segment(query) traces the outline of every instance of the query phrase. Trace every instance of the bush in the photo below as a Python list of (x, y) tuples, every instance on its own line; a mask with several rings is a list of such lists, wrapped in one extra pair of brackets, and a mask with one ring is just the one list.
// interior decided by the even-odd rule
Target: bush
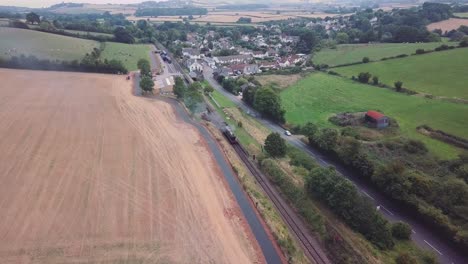
[(326, 151), (330, 151), (334, 149), (336, 145), (338, 138), (338, 133), (336, 129), (329, 128), (325, 128), (316, 133), (313, 137), (313, 142), (314, 142), (322, 149)]
[(417, 264), (417, 260), (413, 257), (407, 253), (406, 252), (404, 253), (400, 253), (395, 260), (397, 264)]
[(416, 140), (410, 140), (404, 145), (404, 149), (409, 153), (414, 154), (424, 154), (428, 152), (428, 150), (424, 143), (420, 141)]
[(370, 62), (370, 59), (367, 57), (363, 57), (362, 62), (362, 63), (366, 63)]
[(468, 36), (466, 36), (460, 41), (459, 46), (460, 47), (468, 47)]
[(407, 224), (403, 222), (397, 222), (392, 225), (392, 236), (397, 239), (404, 240), (409, 240), (411, 236), (411, 227)]
[(418, 55), (426, 53), (424, 49), (417, 49), (416, 52), (417, 56)]
[(394, 85), (395, 89), (399, 92), (402, 90), (403, 82), (399, 81), (395, 82)]
[(290, 165), (303, 167), (308, 170), (310, 170), (317, 166), (316, 165), (315, 161), (307, 154), (302, 151), (295, 148), (292, 148), (288, 149), (288, 155), (290, 159)]
[(450, 47), (448, 45), (444, 44), (440, 46), (435, 48), (435, 51), (441, 51), (450, 49)]
[(372, 78), (373, 82), (374, 85), (378, 85), (379, 84), (379, 80), (378, 76), (375, 76)]
[(368, 72), (361, 72), (360, 74), (359, 72), (358, 78), (359, 82), (364, 83), (368, 83), (370, 78), (371, 78), (372, 75)]

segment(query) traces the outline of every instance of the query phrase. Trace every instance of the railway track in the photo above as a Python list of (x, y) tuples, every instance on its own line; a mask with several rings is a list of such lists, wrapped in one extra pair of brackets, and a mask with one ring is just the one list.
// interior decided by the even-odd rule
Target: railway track
[(312, 261), (318, 264), (331, 264), (331, 261), (327, 258), (325, 254), (321, 249), (317, 240), (311, 237), (307, 230), (305, 223), (300, 219), (292, 209), (280, 195), (265, 176), (249, 158), (248, 152), (239, 144), (234, 143), (232, 145), (236, 152), (268, 196), (273, 203), (288, 226), (297, 238), (304, 250), (308, 258)]

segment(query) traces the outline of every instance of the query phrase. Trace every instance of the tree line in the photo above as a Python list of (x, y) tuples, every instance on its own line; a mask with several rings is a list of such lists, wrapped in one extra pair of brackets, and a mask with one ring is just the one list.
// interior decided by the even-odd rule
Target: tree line
[[(278, 186), (283, 194), (292, 202), (299, 212), (306, 210), (307, 205), (303, 203), (304, 195), (312, 197), (319, 200), (324, 203), (349, 226), (356, 231), (362, 234), (377, 247), (384, 250), (393, 248), (395, 240), (409, 240), (411, 235), (411, 229), (409, 225), (401, 222), (393, 224), (389, 223), (378, 211), (370, 199), (360, 194), (354, 185), (348, 180), (336, 172), (334, 168), (327, 168), (319, 167), (311, 158), (301, 151), (288, 148), (284, 139), (277, 133), (272, 133), (265, 139), (264, 148), (270, 158), (260, 159), (261, 169), (267, 174), (274, 184)], [(303, 189), (294, 184), (290, 178), (276, 164), (273, 159), (285, 157), (287, 154), (290, 159), (290, 165), (302, 167), (308, 171), (305, 184)], [(312, 133), (318, 132), (318, 128), (309, 122), (303, 129)], [(335, 136), (323, 136), (323, 141), (330, 143)]]
[(59, 61), (57, 60), (53, 61), (46, 59), (39, 59), (33, 55), (27, 56), (23, 55), (19, 56), (14, 56), (9, 59), (0, 59), (0, 67), (20, 69), (45, 70), (58, 71), (68, 71), (89, 72), (102, 73), (117, 74), (121, 73), (126, 74), (128, 71), (119, 60), (101, 60), (88, 54), (80, 61), (76, 60), (70, 61)]
[[(347, 127), (340, 131), (333, 128), (319, 128), (311, 122), (303, 126), (297, 127), (293, 131), (305, 135), (311, 145), (333, 156), (349, 168), (356, 172), (361, 177), (375, 186), (386, 195), (411, 209), (417, 215), (427, 223), (435, 227), (440, 232), (445, 235), (461, 247), (468, 248), (468, 231), (467, 227), (468, 217), (468, 154), (461, 155), (458, 159), (449, 162), (439, 161), (429, 153), (423, 142), (415, 140), (405, 139), (394, 139), (389, 141), (377, 143), (381, 151), (389, 152), (390, 157), (382, 159), (372, 155), (373, 149), (359, 141), (359, 135), (352, 127)], [(406, 164), (405, 160), (410, 163), (411, 167)]]

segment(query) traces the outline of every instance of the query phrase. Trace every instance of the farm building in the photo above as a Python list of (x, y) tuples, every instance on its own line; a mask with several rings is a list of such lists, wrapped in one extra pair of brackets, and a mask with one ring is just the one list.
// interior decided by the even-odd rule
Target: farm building
[(371, 125), (372, 126), (378, 128), (384, 128), (388, 126), (389, 124), (389, 118), (383, 114), (379, 112), (370, 110), (365, 114), (365, 121)]

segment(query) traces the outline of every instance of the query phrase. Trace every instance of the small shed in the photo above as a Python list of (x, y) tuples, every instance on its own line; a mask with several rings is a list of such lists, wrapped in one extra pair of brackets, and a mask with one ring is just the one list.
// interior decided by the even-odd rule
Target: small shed
[(389, 123), (389, 118), (383, 114), (379, 112), (370, 110), (365, 114), (365, 121), (372, 126), (378, 128), (384, 128), (388, 127)]

